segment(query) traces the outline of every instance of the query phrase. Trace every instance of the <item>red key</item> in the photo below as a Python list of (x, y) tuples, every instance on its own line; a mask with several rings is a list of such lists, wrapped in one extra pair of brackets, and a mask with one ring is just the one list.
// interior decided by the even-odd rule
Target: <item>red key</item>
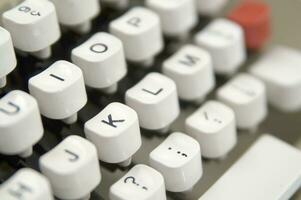
[(252, 1), (248, 0), (250, 1), (245, 1), (233, 10), (228, 17), (231, 20), (241, 25), (244, 30), (245, 34), (246, 45), (249, 49), (256, 50), (260, 49), (266, 42), (269, 38), (271, 34), (271, 11), (270, 6), (262, 2), (256, 1)]

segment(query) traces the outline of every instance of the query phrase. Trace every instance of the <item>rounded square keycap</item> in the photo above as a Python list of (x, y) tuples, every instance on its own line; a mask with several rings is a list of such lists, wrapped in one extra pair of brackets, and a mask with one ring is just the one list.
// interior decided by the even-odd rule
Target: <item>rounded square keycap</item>
[(54, 4), (55, 5), (58, 16), (59, 22), (64, 25), (71, 26), (78, 25), (87, 22), (95, 17), (99, 14), (100, 10), (100, 4), (98, 0), (84, 0), (86, 1), (80, 0), (51, 0)]
[(169, 78), (159, 73), (150, 73), (141, 80), (141, 81), (131, 88), (126, 92), (126, 104), (135, 110), (138, 114), (138, 116), (141, 127), (152, 130), (157, 130), (165, 128), (171, 124), (178, 116), (180, 111), (179, 108), (179, 103), (177, 95), (176, 86), (174, 82)]
[(242, 129), (251, 129), (258, 126), (265, 118), (267, 115), (267, 107), (266, 92), (265, 87), (263, 82), (255, 77), (254, 76), (243, 73), (236, 76), (223, 86), (218, 89), (217, 93), (217, 97), (219, 100), (232, 108), (236, 116), (237, 122), (237, 126)]
[(91, 38), (81, 45), (72, 50), (72, 61), (82, 69), (84, 76), (86, 85), (95, 88), (105, 88), (110, 86), (116, 83), (120, 80), (125, 76), (127, 72), (127, 68), (123, 48), (123, 44), (119, 39), (114, 36), (104, 32), (94, 34)]
[(179, 97), (184, 100), (196, 100), (204, 98), (215, 86), (215, 78), (213, 72), (212, 62), (210, 54), (206, 51), (196, 46), (192, 45), (187, 45), (182, 47), (179, 51), (169, 58), (164, 61), (162, 70), (164, 74), (174, 80), (176, 84)]
[(42, 0), (26, 0), (14, 8), (10, 10), (3, 13), (3, 24), (6, 29), (11, 33), (13, 40), (14, 46), (18, 49), (27, 52), (36, 52), (46, 48), (50, 46), (57, 41), (60, 37), (60, 30), (58, 22), (54, 5), (50, 1)]
[(235, 115), (231, 108), (219, 102), (215, 101), (208, 101), (201, 107), (187, 118), (185, 122), (185, 125), (187, 133), (196, 139), (199, 143), (201, 147), (202, 151), (202, 156), (209, 158), (219, 158), (225, 156), (229, 151), (233, 149), (237, 142), (237, 137)]
[(0, 79), (6, 76), (16, 68), (17, 62), (13, 45), (12, 40), (10, 33), (6, 30), (4, 28), (0, 27)]
[(44, 176), (37, 172), (31, 169), (27, 168), (19, 169), (16, 173), (0, 186), (0, 199), (3, 200), (54, 200), (49, 182)]
[(101, 179), (101, 175), (97, 155), (97, 151), (94, 145), (87, 140), (83, 138), (78, 136), (72, 135), (63, 140), (63, 141), (54, 148), (42, 156), (40, 158), (39, 163), (42, 173), (47, 176), (50, 181), (56, 197), (63, 199), (79, 199), (88, 196), (93, 189), (100, 183)]
[(110, 191), (110, 200), (166, 200), (166, 195), (164, 181), (163, 176), (158, 172), (152, 168), (145, 165), (140, 165), (135, 166), (124, 176), (117, 182), (111, 186)]
[(237, 24), (229, 20), (220, 18), (213, 21), (202, 30), (196, 34), (195, 39), (196, 44), (205, 49), (209, 51), (212, 57), (215, 72), (219, 74), (230, 75), (234, 73), (246, 59), (246, 52), (244, 40), (244, 34), (242, 28)]
[(26, 93), (22, 91), (14, 90), (9, 93), (2, 98), (0, 100), (0, 152), (4, 154), (11, 155), (15, 155), (23, 152), (29, 149), (41, 139), (43, 135), (44, 131), (42, 122), (37, 102), (33, 97)]
[(96, 116), (85, 123), (85, 131), (86, 137), (96, 145), (98, 152), (99, 159), (105, 162), (112, 163), (119, 163), (124, 161), (131, 157), (141, 146), (141, 137), (137, 113), (132, 109), (124, 104), (118, 103), (111, 103), (103, 110)]
[(203, 172), (202, 167), (201, 152), (200, 147), (197, 141), (191, 137), (187, 135), (182, 133), (176, 132), (167, 137), (161, 144), (150, 153), (150, 165), (157, 170), (162, 173), (165, 181), (167, 190), (173, 192), (183, 192), (193, 188), (193, 187), (201, 177)]
[(254, 0), (256, 1), (244, 1), (239, 5), (231, 11), (228, 17), (233, 21), (239, 24), (244, 29), (245, 35), (246, 46), (251, 49), (257, 50), (263, 47), (263, 46), (271, 36), (271, 11), (270, 6), (262, 1)]
[(187, 34), (196, 24), (198, 20), (197, 12), (195, 6), (195, 0), (163, 0), (165, 1), (159, 0), (147, 0), (146, 5), (151, 9), (155, 11), (160, 17), (163, 32), (168, 36), (179, 36)]
[(43, 115), (51, 119), (64, 119), (78, 112), (87, 102), (87, 98), (82, 71), (78, 67), (73, 64), (66, 61), (57, 61), (52, 65), (48, 68), (39, 74), (33, 77), (29, 81), (29, 90), (32, 95), (37, 99), (42, 115)]
[(126, 58), (130, 61), (136, 62), (140, 62), (151, 59), (159, 53), (163, 48), (163, 39), (161, 29), (160, 20), (158, 15), (152, 11), (146, 8), (140, 7), (135, 7), (130, 10), (122, 16), (114, 20), (110, 24), (110, 32), (117, 37), (123, 42), (125, 51)]

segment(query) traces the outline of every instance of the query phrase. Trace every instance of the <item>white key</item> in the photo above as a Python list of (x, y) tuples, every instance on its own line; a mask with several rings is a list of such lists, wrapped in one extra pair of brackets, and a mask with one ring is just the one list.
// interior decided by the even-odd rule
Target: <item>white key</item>
[(39, 74), (33, 77), (29, 81), (29, 90), (32, 95), (37, 99), (41, 112), (41, 114), (50, 119), (62, 120), (68, 124), (75, 123), (77, 120), (77, 112), (87, 103), (87, 98), (82, 71), (76, 66), (66, 61), (57, 61), (52, 65), (48, 68)]
[(152, 11), (148, 9), (141, 7), (135, 7), (119, 18), (115, 20), (110, 23), (110, 32), (114, 35), (121, 39), (124, 45), (126, 58), (130, 61), (135, 62), (143, 63), (146, 65), (152, 64), (152, 61), (157, 54), (163, 49), (163, 38), (160, 25), (160, 20), (158, 15)]
[(124, 176), (117, 182), (111, 186), (110, 191), (110, 200), (166, 200), (166, 196), (164, 180), (162, 175), (151, 167), (144, 165), (140, 164), (135, 166)]
[(244, 33), (241, 27), (235, 23), (229, 20), (225, 19), (217, 19), (212, 22), (203, 30), (198, 33), (195, 38), (195, 41), (199, 46), (204, 48), (210, 52), (213, 60), (214, 68), (216, 73), (226, 75), (231, 75), (236, 72), (239, 67), (245, 62), (246, 58), (246, 52), (244, 40)]
[(129, 2), (131, 1), (127, 0), (101, 0), (102, 3), (115, 8), (120, 9), (124, 9), (128, 7), (129, 6)]
[(112, 163), (120, 163), (125, 165), (123, 166), (128, 166), (131, 162), (131, 158), (137, 151), (141, 145), (141, 137), (137, 113), (132, 109), (124, 104), (118, 103), (111, 103), (102, 111), (92, 119), (85, 123), (85, 131), (86, 137), (96, 145), (98, 152), (99, 159), (105, 162)]
[(256, 63), (251, 67), (251, 73), (262, 80), (265, 83), (267, 92), (268, 100), (270, 104), (279, 109), (286, 112), (297, 112), (301, 110), (301, 66), (301, 55), (300, 51), (290, 48), (282, 46), (278, 46), (270, 50)]
[(237, 137), (235, 117), (233, 110), (225, 105), (219, 102), (215, 101), (208, 101), (200, 108), (187, 118), (185, 122), (186, 129), (187, 133), (196, 139), (199, 143), (201, 147), (203, 157), (215, 159), (216, 158), (222, 158), (233, 149), (237, 142)]
[(32, 146), (34, 145), (42, 138), (44, 130), (37, 102), (33, 97), (22, 91), (18, 91), (16, 90), (9, 93), (0, 100), (0, 153), (8, 155), (19, 155), (22, 157), (29, 157), (32, 153)]
[(236, 200), (286, 200), (292, 196), (300, 186), (301, 182), (301, 151), (274, 137), (269, 135), (263, 135), (228, 171), (198, 200), (223, 200), (227, 199)]
[(255, 77), (252, 76), (245, 73), (241, 73), (235, 77), (223, 86), (218, 89), (217, 94), (217, 98), (222, 102), (232, 108), (235, 114), (238, 128), (243, 129), (254, 129), (266, 118), (267, 114), (267, 107), (266, 92), (265, 88), (264, 83)]
[(60, 37), (60, 30), (58, 22), (54, 5), (50, 1), (42, 0), (25, 0), (24, 2), (12, 9), (4, 13), (3, 14), (3, 24), (6, 29), (11, 33), (14, 45), (18, 49), (22, 51), (31, 53), (39, 58), (44, 59), (51, 57), (51, 45), (55, 43)]
[(196, 0), (197, 2), (197, 6), (198, 10), (201, 15), (208, 15), (210, 16), (218, 14), (221, 10), (226, 4), (230, 0)]
[(17, 62), (13, 45), (10, 33), (4, 29), (5, 28), (0, 27), (0, 88), (4, 87), (6, 84), (6, 76), (16, 68)]
[(90, 31), (91, 29), (91, 20), (95, 18), (100, 12), (100, 5), (99, 0), (51, 0), (54, 4), (55, 5), (59, 21), (62, 25), (69, 27), (80, 33), (86, 33)]
[(73, 135), (66, 138), (58, 145), (53, 149), (42, 156), (39, 161), (40, 167), (43, 174), (50, 180), (55, 196), (61, 199), (81, 199), (85, 200), (89, 199), (90, 194), (92, 190), (94, 190), (101, 180), (101, 176), (99, 164), (97, 156), (97, 151), (94, 145), (87, 140), (81, 137)]
[(0, 199), (3, 200), (54, 200), (49, 182), (44, 176), (37, 172), (31, 169), (27, 168), (23, 168), (18, 171), (9, 179), (0, 186)]
[(188, 101), (194, 101), (203, 100), (208, 93), (214, 88), (215, 84), (215, 80), (212, 63), (211, 57), (209, 53), (198, 47), (191, 45), (186, 45), (175, 54), (163, 63), (163, 73), (174, 80), (177, 86), (178, 96), (179, 94), (180, 99)]
[(176, 86), (174, 82), (170, 79), (162, 74), (156, 73), (150, 73), (145, 77), (137, 84), (126, 92), (126, 104), (133, 108), (138, 114), (140, 126), (146, 129), (153, 130), (161, 130), (168, 129), (169, 125), (178, 117), (180, 111), (179, 108), (179, 103), (177, 95)]
[(101, 32), (103, 33), (98, 33), (93, 36), (87, 41), (78, 47), (72, 50), (72, 60), (75, 64), (81, 68), (83, 72), (86, 85), (93, 88), (99, 88), (109, 92), (112, 87), (112, 92), (116, 92), (117, 88), (117, 83), (126, 75), (127, 71), (127, 67), (124, 54), (122, 42), (117, 38), (107, 33)]
[(191, 190), (194, 186), (200, 179), (203, 173), (202, 167), (201, 152), (199, 144), (196, 140), (191, 137), (187, 135), (182, 133), (176, 132), (167, 137), (163, 143), (162, 143), (155, 149), (150, 153), (150, 166), (162, 173), (164, 178), (167, 190), (173, 192), (183, 192)]
[(198, 18), (197, 11), (195, 7), (195, 0), (167, 0), (161, 1), (163, 0), (146, 0), (146, 4), (149, 8), (153, 10), (160, 16), (163, 33), (168, 36), (175, 37), (183, 36), (188, 35), (189, 31), (197, 24)]

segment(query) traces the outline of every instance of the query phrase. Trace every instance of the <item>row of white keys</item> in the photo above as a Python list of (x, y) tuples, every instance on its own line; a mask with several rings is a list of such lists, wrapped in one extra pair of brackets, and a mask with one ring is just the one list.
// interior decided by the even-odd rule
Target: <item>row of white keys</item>
[(91, 29), (91, 22), (100, 12), (100, 5), (99, 0), (63, 0), (65, 1), (57, 0), (51, 0), (55, 6), (58, 17), (59, 22), (63, 25), (72, 29), (80, 33), (86, 33), (90, 31)]
[(1, 137), (0, 144), (0, 153), (7, 155), (19, 155), (22, 157), (29, 157), (32, 153), (32, 146), (38, 142), (42, 138), (44, 131), (39, 110), (38, 105), (36, 101), (33, 97), (26, 93), (21, 91), (12, 91), (2, 98), (0, 100), (0, 133)]
[(17, 62), (14, 49), (13, 46), (12, 39), (10, 33), (6, 30), (4, 28), (0, 27), (0, 88), (4, 87), (6, 84), (6, 76), (16, 68)]
[(92, 143), (85, 139), (81, 137), (73, 135), (66, 138), (59, 144), (54, 148), (42, 156), (39, 161), (40, 168), (42, 172), (49, 180), (52, 186), (53, 191), (55, 196), (61, 199), (87, 200), (90, 196), (90, 194), (99, 184), (101, 180), (101, 176), (96, 147)]
[(0, 198), (3, 200), (42, 200), (40, 199), (47, 200), (54, 200), (52, 193), (51, 187), (49, 182), (48, 179), (39, 173), (33, 170), (28, 168), (24, 168), (16, 172), (16, 173), (0, 186)]

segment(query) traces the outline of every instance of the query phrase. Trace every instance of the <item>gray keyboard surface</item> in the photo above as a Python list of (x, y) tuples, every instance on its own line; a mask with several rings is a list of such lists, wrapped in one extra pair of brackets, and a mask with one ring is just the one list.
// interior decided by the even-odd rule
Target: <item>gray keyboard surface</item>
[[(124, 92), (142, 78), (143, 76), (151, 71), (160, 71), (161, 62), (178, 49), (181, 45), (168, 41), (168, 46), (163, 53), (158, 56), (154, 67), (150, 70), (143, 70), (135, 68), (135, 66), (129, 66), (130, 70), (129, 75), (121, 82), (118, 94), (111, 96), (105, 96), (98, 92), (88, 90), (89, 102), (79, 114), (79, 122), (71, 126), (66, 126), (59, 122), (43, 119), (46, 130), (45, 136), (35, 149), (34, 157), (24, 160), (20, 160), (14, 157), (0, 157), (0, 180), (4, 181), (8, 177), (21, 167), (28, 166), (37, 169), (37, 161), (40, 155), (52, 148), (67, 136), (72, 134), (83, 135), (83, 124), (98, 113), (109, 103), (115, 101), (124, 102)], [(269, 113), (267, 119), (261, 124), (256, 133), (251, 133), (239, 131), (238, 138), (238, 144), (228, 156), (221, 160), (204, 160), (204, 175), (192, 191), (185, 194), (180, 194), (168, 193), (168, 199), (171, 200), (183, 199), (188, 200), (197, 200), (253, 143), (262, 133), (270, 133), (295, 146), (301, 147), (301, 112), (292, 114), (282, 113), (269, 106)], [(70, 50), (87, 39), (92, 34), (99, 31), (106, 30), (108, 22), (122, 14), (118, 12), (111, 12), (111, 10), (104, 10), (100, 17), (94, 21), (93, 33), (83, 36), (78, 36), (68, 32), (65, 33), (59, 43), (54, 46), (54, 55), (51, 59), (44, 62), (40, 62), (32, 58), (26, 58), (18, 57), (19, 64), (18, 69), (12, 75), (12, 79), (8, 87), (0, 96), (13, 89), (21, 89), (27, 91), (27, 82), (28, 78), (42, 70), (55, 60), (64, 59), (70, 60)], [(273, 36), (266, 49), (276, 44), (282, 44), (301, 49), (301, 28), (299, 20), (301, 16), (301, 0), (264, 0), (272, 6), (273, 14)], [(92, 195), (92, 200), (107, 199), (110, 186), (122, 177), (130, 168), (123, 169), (112, 165), (101, 163), (101, 170), (103, 177), (101, 183)], [(142, 147), (134, 157), (132, 166), (141, 163), (148, 164), (148, 156), (150, 152), (165, 139), (167, 135), (161, 135), (147, 131), (142, 131), (143, 141)], [(184, 131), (184, 122), (187, 116), (197, 109), (200, 106), (181, 102), (181, 115), (171, 127), (171, 132), (176, 131)], [(249, 53), (249, 57), (247, 63), (242, 67), (241, 71), (246, 71), (251, 64), (259, 58), (262, 53)], [(230, 2), (220, 15), (224, 17), (239, 0), (230, 0)], [(200, 23), (195, 29), (195, 31), (201, 30), (211, 19), (205, 18), (201, 18)], [(218, 76), (218, 86), (224, 83), (226, 80)], [(301, 199), (301, 195), (296, 194), (292, 199), (296, 200)], [(207, 99), (215, 99), (215, 90)], [(132, 1), (133, 5), (142, 4), (142, 1)]]

